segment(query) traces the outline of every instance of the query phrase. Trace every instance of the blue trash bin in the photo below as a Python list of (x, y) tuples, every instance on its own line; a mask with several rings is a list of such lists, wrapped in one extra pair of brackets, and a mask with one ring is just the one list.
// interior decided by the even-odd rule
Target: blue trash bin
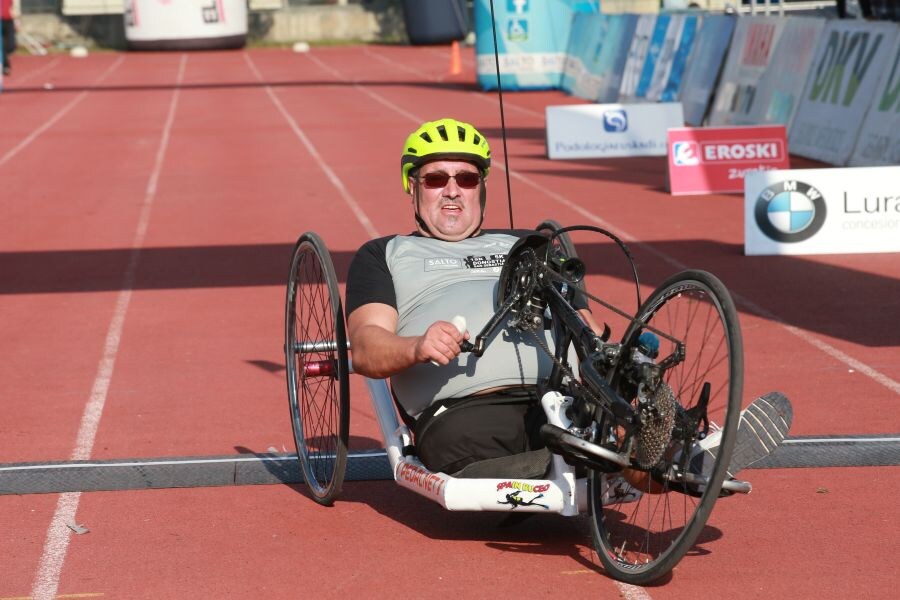
[(469, 29), (467, 9), (465, 0), (403, 0), (403, 6), (406, 29), (410, 42), (415, 45), (441, 44), (465, 39)]

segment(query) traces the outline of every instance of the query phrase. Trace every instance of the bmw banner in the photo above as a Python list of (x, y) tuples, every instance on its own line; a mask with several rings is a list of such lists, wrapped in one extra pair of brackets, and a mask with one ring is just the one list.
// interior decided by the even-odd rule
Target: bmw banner
[(817, 169), (762, 171), (747, 174), (745, 179), (745, 255), (799, 255), (900, 252), (900, 197), (897, 193), (896, 182), (900, 180), (900, 166), (843, 169)]

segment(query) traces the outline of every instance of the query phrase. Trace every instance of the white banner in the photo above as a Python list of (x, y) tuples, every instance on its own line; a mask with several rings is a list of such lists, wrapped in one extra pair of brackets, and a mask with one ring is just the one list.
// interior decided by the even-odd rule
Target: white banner
[(885, 22), (864, 22), (840, 20), (828, 22), (815, 54), (800, 106), (790, 129), (789, 146), (791, 153), (800, 155), (841, 166), (847, 164), (855, 145), (867, 109), (872, 102), (876, 87), (889, 66), (888, 61), (892, 58), (899, 29), (896, 24)]
[(766, 72), (785, 25), (785, 19), (763, 16), (739, 17), (719, 86), (716, 91), (714, 104), (709, 119), (709, 126), (743, 125), (751, 123), (750, 114), (753, 109), (758, 85)]
[(897, 183), (900, 179), (900, 166), (863, 168), (768, 171), (749, 173), (745, 179), (745, 255), (785, 255), (900, 252), (900, 195), (897, 191)]
[(680, 103), (649, 103), (645, 104), (600, 104), (553, 106), (546, 107), (547, 137), (547, 152), (550, 159), (603, 158), (633, 156), (664, 156), (667, 152), (667, 132), (669, 128), (684, 126), (682, 107)]
[(769, 64), (756, 89), (756, 94), (747, 120), (750, 124), (759, 125), (768, 124), (789, 126), (799, 104), (815, 50), (826, 22), (825, 18), (799, 17), (788, 17)]
[(248, 30), (247, 5), (245, 0), (174, 0), (165, 2), (160, 0), (125, 0), (125, 36), (127, 41), (136, 42), (171, 40), (192, 40), (204, 38), (216, 38), (246, 35)]
[(854, 166), (900, 165), (900, 36), (898, 36), (893, 53), (893, 60), (888, 60), (888, 67), (882, 77), (866, 117), (850, 164)]

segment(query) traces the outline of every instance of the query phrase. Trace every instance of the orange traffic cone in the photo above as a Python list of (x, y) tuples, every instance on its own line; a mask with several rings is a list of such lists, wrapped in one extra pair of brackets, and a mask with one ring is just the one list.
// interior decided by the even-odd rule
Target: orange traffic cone
[(459, 75), (462, 71), (461, 67), (460, 46), (458, 41), (454, 40), (451, 45), (450, 74), (453, 75)]

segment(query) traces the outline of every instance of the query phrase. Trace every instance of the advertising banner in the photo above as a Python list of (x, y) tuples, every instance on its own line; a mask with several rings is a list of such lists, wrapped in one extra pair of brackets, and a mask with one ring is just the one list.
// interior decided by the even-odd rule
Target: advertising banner
[(643, 14), (638, 17), (623, 71), (622, 81), (619, 93), (619, 101), (631, 100), (637, 98), (637, 87), (643, 70), (652, 36), (653, 36), (657, 17), (652, 14)]
[(873, 100), (877, 86), (893, 60), (899, 29), (896, 24), (885, 22), (862, 22), (847, 20), (833, 20), (828, 23), (815, 53), (810, 74), (806, 82), (801, 102), (790, 128), (789, 139), (790, 152), (840, 166), (847, 164), (854, 149), (865, 114)]
[(670, 22), (663, 48), (657, 59), (653, 75), (645, 96), (647, 100), (658, 101), (673, 101), (677, 99), (683, 72), (688, 57), (692, 49), (699, 24), (699, 17), (695, 15), (673, 15)]
[[(509, 90), (559, 88), (562, 80), (573, 14), (577, 12), (599, 13), (599, 1), (593, 0), (494, 0), (494, 16), (496, 23), (497, 49), (502, 89)], [(485, 90), (497, 89), (497, 72), (494, 53), (494, 33), (489, 0), (475, 0), (474, 15), (476, 38), (476, 68), (478, 83)]]
[(757, 124), (781, 124), (789, 126), (802, 97), (804, 84), (809, 73), (814, 51), (827, 21), (823, 18), (799, 17), (787, 17), (783, 32), (775, 49), (768, 67), (757, 87), (751, 110), (747, 118), (748, 123)]
[(635, 97), (642, 99), (646, 98), (647, 92), (651, 84), (658, 60), (666, 46), (671, 44), (672, 38), (669, 27), (673, 20), (672, 15), (666, 14), (659, 14), (656, 19), (655, 26), (648, 45), (647, 51), (635, 91)]
[(731, 15), (705, 15), (689, 61), (685, 68), (680, 97), (684, 110), (685, 122), (692, 126), (700, 126), (705, 116), (735, 28), (736, 18)]
[(589, 99), (602, 103), (609, 103), (618, 101), (625, 66), (631, 44), (638, 21), (638, 15), (632, 14), (616, 14), (607, 16), (607, 28), (603, 35), (601, 44), (598, 48), (590, 71), (599, 79), (596, 95)]
[(576, 13), (573, 22), (563, 79), (562, 88), (569, 93), (587, 100), (602, 102), (615, 102), (618, 98), (622, 73), (636, 22), (638, 16), (620, 14), (612, 15), (585, 13)]
[(900, 35), (894, 45), (893, 58), (888, 60), (888, 67), (883, 74), (864, 121), (850, 164), (854, 166), (900, 165)]
[(666, 133), (669, 128), (684, 126), (681, 103), (649, 103), (645, 104), (602, 104), (551, 106), (546, 108), (548, 158), (554, 159), (602, 158), (634, 156), (662, 156), (666, 154)]
[(599, 47), (603, 42), (608, 25), (609, 19), (608, 15), (588, 13), (576, 13), (573, 17), (561, 86), (562, 90), (570, 94), (589, 100), (594, 100), (598, 92), (599, 80), (590, 70)]
[(157, 0), (125, 0), (124, 11), (125, 37), (129, 47), (137, 49), (173, 49), (239, 47), (244, 45), (248, 29), (247, 6), (245, 0), (182, 0), (164, 3)]
[(786, 19), (762, 16), (747, 16), (739, 18), (709, 119), (710, 126), (741, 125), (750, 123), (750, 114), (753, 109), (759, 83), (769, 66), (774, 49), (780, 38)]
[(900, 179), (900, 166), (844, 169), (821, 169), (753, 172), (745, 178), (745, 254), (750, 255), (784, 255), (900, 252), (900, 197), (895, 190)]
[(751, 126), (747, 127), (707, 128), (681, 128), (668, 130), (668, 161), (670, 190), (673, 195), (744, 192), (744, 177), (749, 173), (767, 170), (786, 169), (790, 167), (787, 149), (786, 130), (784, 126)]

